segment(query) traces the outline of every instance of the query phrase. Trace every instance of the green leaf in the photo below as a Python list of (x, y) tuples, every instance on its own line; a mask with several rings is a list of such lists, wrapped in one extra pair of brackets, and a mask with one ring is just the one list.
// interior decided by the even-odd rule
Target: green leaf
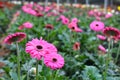
[(14, 80), (18, 80), (18, 77), (16, 72), (12, 71), (9, 72), (9, 73), (12, 79)]

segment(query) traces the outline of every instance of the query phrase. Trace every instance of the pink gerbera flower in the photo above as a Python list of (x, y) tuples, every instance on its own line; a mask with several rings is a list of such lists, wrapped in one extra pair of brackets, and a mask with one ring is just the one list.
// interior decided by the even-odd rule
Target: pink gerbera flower
[(83, 32), (82, 29), (78, 28), (76, 23), (75, 23), (72, 22), (68, 24), (68, 28), (72, 30), (72, 31), (79, 32)]
[(26, 37), (26, 33), (20, 32), (16, 32), (16, 33), (8, 35), (4, 40), (4, 43), (9, 44), (13, 43), (14, 42), (20, 42)]
[(90, 10), (88, 13), (89, 16), (94, 16), (95, 13), (94, 10)]
[(18, 29), (21, 30), (25, 28), (28, 28), (29, 29), (33, 27), (33, 24), (29, 22), (27, 22), (23, 23), (20, 27), (19, 25)]
[(105, 40), (107, 38), (105, 36), (101, 35), (98, 34), (97, 37), (98, 38), (101, 40)]
[(35, 59), (40, 60), (45, 53), (46, 53), (47, 48), (46, 45), (47, 43), (44, 39), (43, 41), (41, 37), (40, 41), (39, 39), (32, 39), (32, 41), (29, 41), (26, 45), (26, 52), (29, 53), (32, 58), (37, 58)]
[(67, 25), (69, 23), (69, 19), (67, 18), (63, 18), (62, 21), (63, 24)]
[(98, 48), (99, 50), (105, 53), (107, 52), (105, 48), (101, 45), (99, 45)]
[(32, 28), (33, 26), (33, 24), (29, 22), (25, 22), (24, 24), (23, 22), (23, 26), (26, 28)]
[(46, 43), (46, 52), (47, 53), (43, 54), (43, 57), (47, 54), (57, 53), (57, 49), (54, 45), (50, 43)]
[(104, 27), (105, 27), (103, 22), (99, 21), (93, 21), (90, 25), (91, 30), (98, 32), (104, 29)]
[(73, 18), (71, 22), (76, 23), (78, 23), (78, 19), (77, 18)]
[(47, 54), (44, 58), (44, 64), (48, 67), (54, 70), (57, 69), (59, 69), (63, 67), (64, 65), (64, 59), (60, 54), (54, 53), (52, 54)]
[(29, 53), (32, 58), (37, 58), (35, 59), (39, 60), (47, 54), (50, 54), (54, 52), (57, 52), (57, 48), (52, 44), (51, 44), (44, 40), (43, 41), (41, 37), (40, 41), (39, 39), (33, 39), (33, 40), (28, 42), (26, 45), (26, 52)]
[(112, 17), (114, 15), (111, 13), (109, 13), (105, 15), (106, 20), (107, 19)]

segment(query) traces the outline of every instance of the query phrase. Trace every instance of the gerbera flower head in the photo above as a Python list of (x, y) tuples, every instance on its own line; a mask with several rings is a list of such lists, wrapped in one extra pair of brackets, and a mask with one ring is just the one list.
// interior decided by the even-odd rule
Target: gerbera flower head
[(47, 47), (46, 48), (47, 43), (44, 39), (43, 41), (42, 38), (40, 40), (36, 38), (37, 39), (32, 39), (32, 41), (29, 41), (26, 45), (26, 52), (29, 53), (32, 58), (37, 58), (35, 59), (40, 60), (45, 53), (46, 53)]
[(105, 48), (101, 45), (99, 45), (98, 48), (99, 50), (105, 53), (107, 52)]
[(71, 22), (76, 23), (78, 23), (78, 19), (77, 18), (73, 18)]
[(83, 30), (79, 28), (78, 27), (76, 23), (71, 22), (71, 23), (68, 24), (68, 28), (72, 30), (72, 31), (79, 32), (83, 32)]
[(60, 54), (54, 53), (52, 54), (47, 54), (44, 58), (44, 64), (48, 67), (54, 70), (57, 69), (59, 69), (63, 67), (64, 65), (64, 59)]
[(59, 15), (61, 16), (56, 19), (58, 21), (64, 20), (62, 19), (67, 18), (63, 15)]
[(33, 15), (37, 14), (36, 13), (35, 10), (32, 9), (33, 5), (32, 4), (28, 4), (23, 6), (22, 5), (22, 10), (26, 13)]
[(107, 19), (112, 17), (114, 15), (111, 13), (109, 13), (105, 15), (106, 20)]
[(23, 22), (23, 26), (26, 28), (32, 28), (33, 26), (33, 24), (29, 22), (25, 22), (24, 24)]
[(75, 42), (73, 46), (73, 50), (75, 50), (75, 51), (80, 49), (80, 43), (79, 42)]
[(103, 22), (99, 21), (93, 21), (90, 25), (91, 30), (98, 32), (104, 29), (104, 27), (105, 27)]
[(46, 52), (43, 57), (47, 54), (56, 53), (57, 53), (57, 49), (53, 44), (49, 43), (45, 44), (48, 46), (46, 46), (47, 48)]
[(42, 12), (36, 12), (35, 16), (40, 17), (44, 16), (43, 15)]
[(106, 37), (102, 35), (99, 35), (98, 33), (97, 38), (101, 40), (106, 40)]
[(63, 15), (60, 15), (60, 19), (62, 19), (67, 18)]
[(107, 27), (103, 29), (103, 34), (109, 38), (118, 37), (120, 35), (120, 31), (116, 28), (112, 27)]
[(23, 23), (20, 27), (19, 25), (18, 29), (21, 30), (25, 28), (28, 28), (29, 29), (33, 27), (33, 24), (29, 22), (27, 22)]
[(94, 10), (90, 10), (88, 13), (89, 16), (94, 16)]
[(45, 25), (45, 28), (49, 29), (53, 29), (54, 27), (52, 26), (54, 25), (49, 24)]
[(21, 42), (25, 37), (26, 39), (26, 33), (20, 32), (16, 32), (16, 33), (8, 35), (4, 40), (4, 43), (8, 44), (12, 44), (14, 42)]
[(62, 21), (63, 24), (66, 25), (69, 23), (69, 19), (67, 18), (63, 18)]
[(52, 8), (48, 6), (46, 7), (45, 7), (44, 11), (47, 12), (49, 12)]
[(101, 21), (101, 18), (99, 16), (95, 16), (96, 20)]
[(41, 58), (45, 56), (47, 54), (49, 54), (57, 52), (57, 49), (53, 44), (49, 43), (41, 38), (40, 40), (36, 38), (37, 39), (33, 39), (26, 44), (26, 52), (29, 53), (32, 58), (36, 58), (37, 60), (41, 60)]

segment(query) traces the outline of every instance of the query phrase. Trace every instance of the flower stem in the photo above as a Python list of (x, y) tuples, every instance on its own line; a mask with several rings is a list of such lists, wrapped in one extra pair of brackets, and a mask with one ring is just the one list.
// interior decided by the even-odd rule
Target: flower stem
[(17, 61), (18, 73), (18, 80), (21, 80), (20, 75), (20, 60), (19, 47), (17, 42), (16, 42), (17, 54)]
[(29, 70), (27, 73), (27, 80), (29, 80)]
[(40, 61), (36, 60), (36, 80), (38, 80), (38, 66), (39, 62)]
[(108, 46), (108, 50), (106, 60), (106, 64), (105, 62), (106, 66), (103, 78), (105, 78), (102, 80), (106, 80), (107, 76), (107, 72), (109, 65), (111, 55), (110, 52), (111, 41), (110, 39)]
[(115, 59), (115, 62), (116, 64), (120, 53), (120, 43), (119, 41), (119, 46), (117, 51), (117, 55)]
[(57, 70), (55, 76), (54, 80), (58, 80), (56, 79), (59, 72), (59, 70)]

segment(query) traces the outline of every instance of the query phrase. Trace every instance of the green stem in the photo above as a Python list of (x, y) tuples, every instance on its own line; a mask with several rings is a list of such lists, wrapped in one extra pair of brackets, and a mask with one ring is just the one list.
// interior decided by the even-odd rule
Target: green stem
[(117, 51), (117, 55), (115, 59), (115, 62), (116, 64), (120, 53), (120, 43), (119, 41), (119, 46)]
[(106, 60), (106, 64), (105, 62), (106, 66), (104, 74), (104, 80), (106, 80), (107, 76), (107, 72), (110, 60), (111, 55), (110, 52), (111, 40), (110, 42), (109, 40), (108, 49)]
[(16, 42), (17, 54), (17, 61), (18, 73), (18, 80), (21, 80), (20, 75), (20, 60), (19, 47), (17, 42)]
[[(70, 30), (70, 45), (72, 50), (72, 42), (73, 40), (72, 41), (73, 37), (72, 30)], [(72, 51), (71, 49), (70, 52), (71, 57), (72, 55)]]
[(36, 80), (38, 80), (38, 66), (39, 62), (40, 61), (36, 60)]
[(31, 80), (29, 78), (29, 70), (27, 73), (27, 80)]
[(49, 37), (50, 31), (51, 30), (47, 29), (47, 41), (51, 40), (50, 39)]
[(58, 80), (56, 79), (59, 72), (59, 70), (57, 70), (55, 76), (54, 80)]

